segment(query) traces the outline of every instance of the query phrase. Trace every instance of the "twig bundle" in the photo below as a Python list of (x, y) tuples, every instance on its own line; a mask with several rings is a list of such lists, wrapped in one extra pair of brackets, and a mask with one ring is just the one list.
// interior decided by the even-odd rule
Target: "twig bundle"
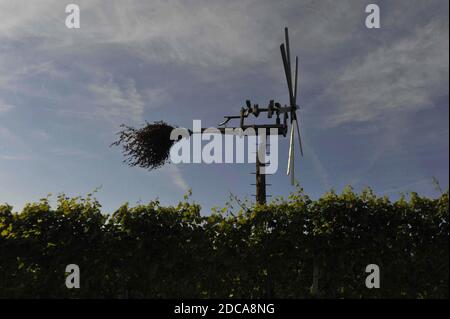
[(170, 149), (176, 141), (170, 139), (170, 134), (174, 127), (173, 127), (162, 121), (156, 121), (158, 122), (150, 123), (146, 122), (145, 126), (138, 129), (125, 125), (120, 125), (123, 129), (116, 134), (120, 137), (114, 142), (110, 146), (117, 146), (122, 145), (123, 149), (122, 152), (125, 157), (124, 163), (126, 163), (131, 166), (137, 166), (151, 170), (163, 166), (169, 159)]

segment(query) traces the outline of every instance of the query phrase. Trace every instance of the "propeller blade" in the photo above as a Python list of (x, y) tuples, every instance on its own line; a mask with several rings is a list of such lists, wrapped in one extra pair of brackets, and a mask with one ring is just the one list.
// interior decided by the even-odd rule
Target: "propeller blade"
[(298, 57), (296, 56), (295, 66), (294, 83), (294, 88), (293, 83), (290, 56), (290, 51), (288, 29), (286, 26), (285, 31), (285, 45), (281, 44), (280, 48), (289, 92), (289, 96), (291, 111), (291, 126), (289, 146), (288, 164), (287, 171), (287, 175), (290, 175), (291, 179), (291, 184), (294, 185), (295, 183), (294, 156), (295, 158), (294, 145), (295, 132), (294, 125), (296, 128), (299, 138), (300, 152), (303, 157), (303, 152), (300, 132), (296, 112), (297, 105), (296, 104), (297, 95), (298, 79)]
[(295, 167), (294, 169), (295, 163), (295, 150), (294, 152), (295, 146), (294, 140), (295, 138), (295, 132), (292, 126), (291, 141), (292, 141), (291, 154), (291, 158), (290, 171), (290, 175), (291, 185), (294, 185), (295, 183)]
[[(292, 77), (291, 71), (290, 54), (289, 37), (288, 33), (288, 29), (289, 28), (285, 27), (285, 36), (286, 50), (287, 56), (286, 54), (287, 60), (287, 64), (289, 71), (289, 73)], [(292, 83), (292, 78), (291, 81)]]
[[(289, 75), (290, 95), (290, 104), (292, 108), (296, 107), (295, 102), (296, 95), (294, 95), (293, 88), (292, 71), (291, 67), (290, 52), (289, 38), (288, 29), (289, 28), (285, 27), (285, 36), (286, 50), (286, 54), (287, 66), (289, 71)], [(292, 122), (292, 117), (291, 119), (291, 124)]]
[(292, 81), (291, 72), (287, 59), (286, 52), (284, 44), (281, 44), (280, 47), (285, 73), (286, 78), (289, 92), (289, 97), (291, 105), (293, 101)]
[(297, 96), (298, 77), (298, 56), (296, 56), (295, 71), (294, 94), (294, 106), (296, 106)]
[[(295, 162), (293, 158), (291, 166), (292, 169), (290, 177), (291, 177), (291, 185), (293, 186), (295, 183), (295, 175), (294, 162)], [(294, 155), (293, 156), (294, 158)]]
[(299, 126), (296, 115), (295, 116), (295, 123), (298, 135), (299, 140), (300, 152), (300, 153), (303, 158), (303, 153), (302, 142), (300, 132)]
[(293, 166), (294, 146), (294, 129), (292, 125), (291, 127), (289, 143), (288, 162), (287, 171), (287, 175), (289, 175), (292, 171)]

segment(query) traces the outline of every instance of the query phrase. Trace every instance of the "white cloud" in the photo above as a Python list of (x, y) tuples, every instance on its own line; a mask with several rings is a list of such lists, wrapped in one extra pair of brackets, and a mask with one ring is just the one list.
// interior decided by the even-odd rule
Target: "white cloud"
[(166, 90), (162, 88), (147, 88), (142, 94), (145, 99), (147, 107), (154, 109), (158, 108), (163, 107), (171, 100), (170, 96)]
[[(364, 43), (363, 32), (364, 5), (357, 1), (341, 1), (338, 6), (332, 1), (286, 1), (281, 3), (269, 1), (207, 2), (203, 1), (128, 1), (80, 0), (82, 27), (77, 31), (65, 29), (64, 3), (54, 0), (46, 0), (38, 2), (0, 2), (0, 42), (6, 43), (7, 55), (2, 66), (0, 61), (0, 84), (11, 83), (11, 89), (55, 100), (60, 104), (59, 113), (95, 117), (102, 117), (114, 122), (141, 121), (146, 107), (155, 108), (167, 103), (180, 83), (176, 78), (171, 88), (143, 82), (136, 86), (137, 74), (125, 74), (115, 65), (98, 65), (98, 55), (108, 55), (110, 48), (123, 50), (124, 63), (154, 65), (166, 63), (188, 66), (210, 76), (217, 75), (223, 80), (226, 72), (241, 73), (243, 68), (265, 63), (262, 72), (269, 71), (281, 85), (285, 97), (284, 75), (281, 70), (278, 44), (283, 40), (283, 25), (290, 26), (292, 51), (301, 53), (301, 87), (307, 95), (310, 85), (326, 87), (326, 73), (332, 63), (328, 61), (349, 44)], [(448, 51), (448, 41), (435, 42), (448, 36), (448, 31), (437, 24), (436, 30), (422, 30), (396, 43), (387, 43), (372, 53), (359, 58), (346, 66), (347, 61), (341, 61), (344, 73), (331, 83), (318, 103), (333, 105), (322, 120), (333, 126), (352, 121), (363, 121), (373, 119), (401, 105), (412, 107), (428, 103), (432, 94), (428, 89), (445, 76), (445, 66), (449, 64), (441, 50)], [(74, 85), (72, 96), (64, 95), (52, 87), (57, 85)], [(35, 54), (29, 56), (26, 49), (16, 58), (15, 46), (20, 44)], [(45, 85), (38, 86), (29, 79), (33, 75), (39, 75)], [(389, 10), (402, 13), (404, 8), (400, 5)], [(72, 77), (73, 73), (84, 73), (82, 80)], [(422, 58), (428, 47), (432, 51), (429, 57)], [(45, 61), (35, 60), (34, 55), (47, 57)], [(418, 78), (419, 73), (429, 77), (431, 81)], [(93, 100), (82, 98), (91, 92)], [(403, 21), (400, 16), (395, 15), (395, 21)], [(61, 75), (72, 75), (61, 81)], [(419, 4), (420, 9), (427, 5)]]
[(390, 117), (433, 107), (433, 99), (448, 90), (449, 64), (448, 22), (434, 20), (424, 27), (420, 27), (407, 37), (395, 40), (391, 43), (386, 43), (363, 57), (356, 57), (352, 63), (346, 66), (343, 73), (329, 86), (321, 97), (319, 102), (331, 107), (329, 115), (326, 119), (328, 125), (332, 127), (353, 122), (361, 122), (386, 119)]
[(168, 164), (162, 168), (162, 171), (169, 175), (170, 178), (174, 185), (179, 189), (185, 192), (189, 190), (189, 186), (187, 182), (182, 175), (181, 170), (177, 166), (172, 164)]
[(53, 61), (45, 61), (37, 60), (32, 56), (23, 56), (13, 51), (9, 52), (5, 52), (0, 61), (0, 91), (2, 90), (6, 92), (28, 96), (42, 97), (48, 95), (48, 90), (44, 87), (44, 83), (51, 81), (57, 81), (54, 83), (60, 83), (62, 79), (66, 76), (66, 73), (55, 65)]
[(120, 85), (111, 78), (104, 82), (99, 82), (90, 84), (89, 89), (94, 95), (94, 99), (93, 103), (101, 107), (96, 110), (108, 119), (121, 121), (125, 119), (129, 119), (137, 122), (142, 121), (142, 117), (144, 109), (144, 102), (135, 85), (135, 81), (131, 79), (127, 79), (124, 84)]
[[(313, 147), (303, 139), (302, 141), (304, 145), (307, 152), (307, 155), (312, 162), (314, 168), (320, 179), (325, 190), (329, 190), (331, 189), (331, 185), (329, 177), (327, 170), (320, 159)], [(301, 167), (301, 163), (299, 166)]]
[(81, 159), (97, 159), (101, 158), (101, 156), (91, 151), (88, 151), (71, 146), (68, 146), (64, 147), (57, 147), (51, 150), (51, 153), (57, 156), (65, 157), (69, 157)]
[(46, 132), (42, 130), (33, 130), (30, 135), (31, 135), (32, 138), (39, 141), (46, 141), (50, 140), (50, 135)]
[(14, 107), (15, 106), (6, 103), (1, 100), (0, 101), (0, 114), (6, 112), (7, 112), (13, 109)]
[(5, 127), (1, 127), (0, 125), (0, 147), (10, 144), (12, 144), (10, 145), (22, 143), (19, 137), (14, 134), (11, 130)]
[(19, 77), (24, 76), (28, 77), (36, 75), (40, 75), (58, 77), (63, 76), (63, 72), (62, 72), (56, 68), (53, 61), (43, 61), (45, 62), (41, 62), (29, 65), (22, 65), (19, 69), (18, 68), (14, 74), (14, 76), (18, 78)]
[(23, 161), (35, 159), (31, 156), (21, 155), (4, 155), (0, 154), (0, 160), (9, 161)]
[[(357, 17), (358, 10), (349, 10), (352, 6), (352, 1), (341, 1), (339, 7), (333, 6), (333, 1), (322, 1), (316, 4), (309, 1), (287, 1), (276, 3), (270, 0), (264, 1), (212, 1), (154, 0), (146, 2), (142, 1), (80, 0), (76, 3), (81, 7), (81, 29), (75, 31), (66, 29), (64, 25), (64, 3), (56, 0), (45, 0), (38, 3), (33, 1), (21, 2), (6, 1), (0, 3), (0, 39), (40, 39), (31, 43), (41, 50), (62, 53), (67, 50), (79, 52), (91, 52), (94, 48), (104, 45), (124, 46), (138, 56), (152, 62), (171, 62), (201, 66), (234, 66), (244, 61), (248, 63), (264, 62), (274, 53), (278, 54), (278, 41), (274, 42), (269, 40), (282, 38), (282, 26), (290, 23), (295, 26), (293, 32), (299, 35), (315, 49), (320, 49), (324, 43), (336, 45), (343, 39), (351, 36), (334, 26), (345, 17), (356, 25), (359, 19), (348, 19), (349, 15)], [(313, 22), (315, 27), (309, 27)], [(321, 23), (315, 24), (318, 19)]]

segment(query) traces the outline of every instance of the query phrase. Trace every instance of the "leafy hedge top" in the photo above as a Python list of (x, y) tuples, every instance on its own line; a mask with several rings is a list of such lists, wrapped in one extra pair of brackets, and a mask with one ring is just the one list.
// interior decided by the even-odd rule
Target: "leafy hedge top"
[[(228, 206), (221, 210), (215, 210), (208, 216), (200, 215), (200, 205), (184, 201), (175, 206), (164, 207), (157, 201), (134, 207), (125, 204), (111, 215), (101, 214), (100, 205), (91, 195), (83, 199), (60, 196), (56, 208), (51, 207), (47, 199), (26, 206), (21, 213), (13, 213), (11, 205), (0, 206), (0, 297), (85, 297), (89, 298), (116, 297), (142, 298), (211, 297), (220, 298), (237, 297), (248, 298), (273, 297), (296, 298), (312, 297), (311, 288), (314, 264), (319, 270), (319, 297), (448, 298), (449, 245), (448, 206), (448, 191), (436, 199), (426, 198), (413, 193), (396, 201), (377, 197), (368, 189), (357, 195), (349, 187), (342, 194), (328, 193), (318, 200), (312, 200), (299, 190), (286, 200), (280, 198), (266, 206), (252, 206), (233, 213)], [(79, 264), (81, 271), (81, 289), (66, 289), (64, 282), (64, 268), (69, 263)], [(365, 286), (365, 266), (374, 263), (381, 268), (381, 288), (369, 290)]]

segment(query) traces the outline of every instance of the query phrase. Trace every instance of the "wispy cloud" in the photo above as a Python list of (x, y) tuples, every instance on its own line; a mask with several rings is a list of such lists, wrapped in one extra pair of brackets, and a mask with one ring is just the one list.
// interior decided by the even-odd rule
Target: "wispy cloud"
[(58, 147), (53, 149), (49, 152), (57, 156), (65, 157), (69, 157), (81, 159), (97, 159), (101, 158), (101, 156), (91, 151), (87, 151), (79, 148), (73, 147)]
[(1, 155), (0, 153), (0, 160), (9, 161), (25, 161), (34, 159), (34, 157), (33, 156), (21, 155)]
[(331, 185), (328, 172), (313, 147), (303, 138), (302, 142), (303, 142), (309, 158), (310, 158), (313, 164), (313, 166), (321, 180), (323, 185), (324, 189), (329, 190), (331, 189)]
[[(316, 47), (321, 42), (332, 42), (336, 44), (344, 37), (350, 36), (333, 26), (344, 15), (356, 15), (355, 10), (347, 10), (352, 7), (352, 1), (342, 1), (338, 7), (333, 6), (333, 1), (327, 0), (314, 3), (310, 1), (285, 1), (277, 6), (271, 1), (236, 1), (230, 2), (197, 0), (188, 2), (180, 0), (167, 1), (163, 0), (154, 0), (150, 2), (134, 1), (79, 0), (82, 17), (82, 28), (74, 33), (64, 27), (64, 4), (56, 0), (45, 0), (38, 3), (30, 2), (25, 5), (19, 5), (13, 2), (0, 2), (0, 18), (2, 22), (0, 29), (0, 39), (40, 38), (43, 42), (31, 43), (41, 50), (49, 49), (53, 52), (61, 53), (70, 48), (76, 48), (77, 52), (87, 52), (104, 45), (126, 45), (127, 49), (148, 62), (164, 63), (168, 62), (206, 67), (211, 66), (232, 66), (267, 61), (277, 46), (266, 39), (280, 35), (280, 22), (289, 23), (289, 18), (298, 20), (303, 25), (296, 31), (304, 33), (303, 38)], [(318, 18), (322, 22), (314, 28), (308, 28), (308, 32), (303, 32), (306, 26)], [(354, 19), (356, 25), (358, 20)]]
[(134, 79), (127, 79), (121, 86), (111, 78), (105, 82), (100, 82), (89, 85), (89, 89), (94, 95), (94, 99), (93, 103), (101, 107), (97, 111), (104, 115), (105, 117), (113, 120), (118, 119), (122, 120), (127, 118), (136, 121), (141, 121), (144, 108), (144, 103), (142, 98), (136, 88)]
[(30, 136), (34, 139), (38, 141), (46, 141), (50, 140), (51, 137), (50, 136), (48, 133), (42, 130), (38, 129), (34, 130), (32, 130), (31, 134), (30, 132)]
[(15, 107), (12, 105), (8, 104), (4, 102), (0, 99), (0, 114), (3, 113), (5, 113), (13, 109)]
[(320, 103), (329, 103), (334, 106), (326, 119), (329, 126), (333, 127), (354, 122), (368, 122), (376, 120), (384, 120), (394, 116), (434, 107), (434, 99), (448, 88), (449, 62), (448, 21), (434, 20), (424, 27), (420, 27), (408, 36), (399, 40), (394, 38), (391, 43), (386, 43), (363, 57), (355, 57), (353, 62), (346, 66), (343, 73), (328, 87), (321, 98)]
[(187, 182), (184, 178), (182, 174), (180, 168), (175, 165), (170, 164), (170, 165), (165, 166), (162, 170), (167, 174), (168, 174), (170, 178), (174, 185), (175, 186), (182, 191), (185, 192), (189, 190), (189, 186)]
[(22, 138), (21, 138), (15, 133), (10, 129), (6, 127), (1, 127), (0, 125), (0, 151), (2, 148), (7, 149), (14, 147), (25, 148), (26, 146)]
[(147, 88), (142, 94), (142, 95), (146, 102), (146, 106), (151, 109), (156, 109), (162, 107), (166, 104), (171, 100), (170, 94), (168, 93), (166, 89), (162, 88), (158, 88), (157, 87), (153, 88)]

